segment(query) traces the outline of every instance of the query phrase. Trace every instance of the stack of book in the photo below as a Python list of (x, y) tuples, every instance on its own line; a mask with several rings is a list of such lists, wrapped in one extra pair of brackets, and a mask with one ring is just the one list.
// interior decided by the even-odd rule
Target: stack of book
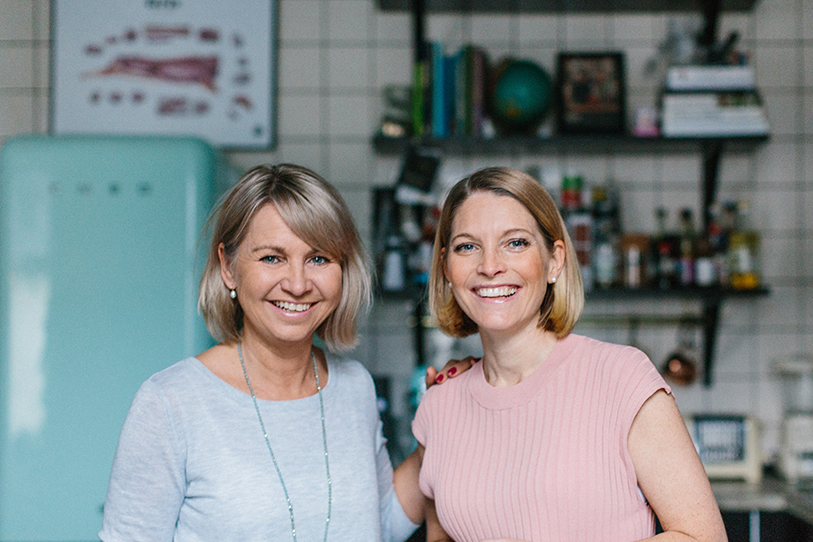
[(412, 117), (413, 133), (418, 136), (430, 136), (441, 138), (452, 136), (481, 136), (483, 132), (483, 124), (486, 114), (486, 85), (488, 64), (485, 52), (481, 48), (468, 44), (455, 53), (447, 55), (441, 42), (427, 43), (426, 52), (421, 60), (415, 64), (412, 100)]
[(769, 123), (759, 94), (755, 85), (753, 68), (749, 66), (704, 65), (700, 66), (675, 66), (667, 70), (661, 107), (662, 113), (661, 130), (664, 137), (711, 137), (768, 135)]

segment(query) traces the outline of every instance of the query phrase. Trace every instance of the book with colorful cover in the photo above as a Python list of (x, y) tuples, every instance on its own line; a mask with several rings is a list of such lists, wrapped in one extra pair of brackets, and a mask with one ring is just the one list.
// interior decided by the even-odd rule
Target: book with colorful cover
[(445, 119), (446, 135), (448, 136), (455, 133), (455, 112), (456, 90), (457, 80), (456, 75), (458, 62), (460, 57), (459, 52), (444, 56), (444, 87)]
[(446, 110), (447, 102), (445, 97), (446, 83), (446, 67), (443, 44), (440, 42), (436, 41), (431, 43), (432, 73), (431, 91), (432, 99), (432, 113), (431, 117), (432, 133), (433, 137), (442, 138), (448, 136), (448, 124), (447, 120), (448, 114)]
[(412, 103), (412, 125), (413, 135), (420, 137), (424, 134), (424, 83), (426, 66), (425, 62), (419, 60), (414, 63), (413, 68)]

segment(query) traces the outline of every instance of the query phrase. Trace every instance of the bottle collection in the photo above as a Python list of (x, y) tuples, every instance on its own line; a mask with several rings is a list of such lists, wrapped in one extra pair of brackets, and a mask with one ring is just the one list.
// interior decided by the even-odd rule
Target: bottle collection
[[(750, 205), (745, 200), (716, 202), (711, 206), (709, 226), (703, 231), (693, 209), (687, 207), (676, 209), (654, 208), (655, 232), (629, 232), (622, 229), (618, 188), (611, 182), (587, 187), (580, 174), (566, 174), (553, 188), (548, 178), (545, 183), (560, 209), (572, 241), (581, 269), (585, 290), (602, 289), (675, 289), (699, 287), (719, 287), (740, 290), (760, 288), (759, 253), (760, 235), (750, 226)], [(379, 241), (374, 242), (379, 280), (384, 291), (397, 292), (424, 288), (427, 284), (435, 228), (439, 211), (435, 205), (404, 205), (397, 202), (391, 189), (379, 189), (379, 198), (387, 193), (387, 205), (376, 202), (377, 210), (388, 207), (382, 227), (377, 228)]]
[(618, 190), (612, 183), (586, 188), (580, 174), (569, 174), (562, 177), (561, 188), (553, 194), (561, 210), (579, 261), (586, 290), (617, 288), (631, 289), (652, 288), (665, 290), (700, 287), (717, 287), (745, 290), (758, 288), (761, 284), (759, 269), (759, 234), (750, 226), (750, 208), (747, 201), (726, 201), (713, 203), (710, 210), (710, 221), (705, 231), (697, 226), (694, 210), (688, 207), (672, 210), (662, 207), (654, 209), (656, 231), (648, 233), (622, 231)]

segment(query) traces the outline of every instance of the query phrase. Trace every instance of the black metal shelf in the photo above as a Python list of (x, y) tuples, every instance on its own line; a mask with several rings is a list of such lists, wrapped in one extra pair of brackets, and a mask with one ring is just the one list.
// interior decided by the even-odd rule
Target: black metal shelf
[[(425, 0), (427, 13), (463, 13), (467, 12), (482, 13), (614, 13), (626, 12), (633, 13), (652, 13), (689, 12), (702, 10), (706, 3), (700, 0)], [(746, 12), (751, 10), (758, 0), (723, 0), (720, 11), (727, 12)], [(384, 11), (411, 11), (413, 0), (378, 0), (378, 7)]]
[(702, 229), (706, 229), (711, 219), (710, 208), (717, 195), (719, 165), (723, 152), (736, 153), (751, 153), (760, 145), (770, 140), (768, 135), (753, 136), (723, 135), (712, 137), (656, 137), (646, 138), (623, 134), (577, 135), (556, 135), (548, 137), (514, 136), (488, 138), (455, 137), (441, 138), (426, 137), (418, 139), (385, 137), (378, 134), (372, 140), (375, 151), (380, 154), (403, 154), (410, 144), (434, 147), (447, 154), (458, 155), (491, 155), (525, 153), (592, 154), (622, 153), (626, 154), (677, 153), (696, 153), (702, 156), (702, 170), (700, 178), (700, 188), (702, 196)]
[[(763, 286), (747, 290), (737, 290), (732, 288), (714, 287), (698, 287), (665, 289), (650, 287), (633, 289), (625, 288), (594, 288), (590, 291), (585, 293), (585, 300), (590, 301), (622, 301), (660, 299), (689, 300), (708, 302), (719, 302), (727, 299), (738, 298), (745, 299), (765, 296), (770, 293), (769, 288)], [(408, 301), (425, 295), (427, 286), (415, 286), (401, 291), (385, 291), (377, 288), (375, 294), (377, 298), (391, 301)]]
[(663, 289), (650, 287), (637, 289), (617, 288), (594, 288), (584, 296), (588, 300), (599, 300), (603, 301), (626, 300), (666, 299), (689, 300), (697, 300), (707, 302), (719, 302), (725, 299), (734, 298), (753, 298), (767, 295), (770, 291), (766, 286), (747, 290), (737, 290), (732, 288), (714, 287), (696, 287)]
[[(733, 134), (716, 137), (642, 138), (624, 134), (601, 135), (554, 135), (550, 137), (512, 136), (489, 139), (479, 138), (453, 137), (441, 139), (428, 137), (415, 140), (408, 138), (389, 138), (379, 135), (373, 138), (373, 147), (378, 154), (402, 154), (412, 144), (436, 147), (444, 153), (458, 155), (489, 155), (529, 153), (585, 154), (696, 153), (702, 157), (702, 170), (699, 177), (702, 200), (701, 228), (706, 231), (711, 219), (711, 206), (717, 195), (719, 165), (723, 152), (751, 152), (768, 140), (769, 136), (740, 136)], [(628, 12), (633, 13), (699, 12), (704, 20), (704, 27), (698, 38), (699, 45), (710, 48), (717, 43), (717, 33), (720, 14), (726, 12), (751, 12), (759, 0), (378, 0), (379, 8), (385, 11), (411, 12), (413, 21), (413, 49), (417, 57), (424, 46), (425, 18), (428, 13), (588, 13), (607, 14)], [(685, 299), (701, 301), (702, 311), (697, 320), (704, 330), (704, 384), (711, 386), (715, 346), (721, 306), (724, 300), (731, 298), (751, 298), (769, 294), (768, 288), (743, 291), (721, 288), (692, 288), (676, 290), (642, 289), (638, 290), (593, 290), (586, 298), (600, 300)], [(420, 326), (418, 333), (418, 350), (422, 349)]]
[[(708, 288), (697, 287), (682, 289), (672, 289), (666, 290), (654, 288), (648, 288), (632, 290), (628, 289), (595, 289), (586, 295), (587, 300), (618, 300), (675, 299), (694, 300), (702, 303), (702, 312), (696, 322), (703, 332), (703, 382), (706, 387), (711, 386), (712, 379), (717, 332), (719, 326), (720, 312), (723, 301), (727, 299), (750, 299), (767, 296), (770, 292), (767, 287), (762, 286), (757, 288), (748, 290), (737, 290), (729, 288), (712, 287)], [(625, 317), (628, 321), (637, 316), (629, 315)], [(646, 318), (640, 317), (636, 320), (643, 323)]]
[[(651, 287), (635, 289), (619, 288), (600, 289), (596, 288), (585, 294), (585, 301), (618, 301), (622, 302), (648, 300), (678, 300), (697, 301), (701, 303), (702, 309), (698, 316), (688, 319), (685, 315), (678, 317), (677, 321), (684, 322), (688, 321), (702, 330), (703, 336), (703, 382), (706, 387), (711, 386), (713, 380), (714, 354), (722, 304), (727, 299), (753, 299), (769, 295), (769, 288), (761, 286), (753, 289), (742, 290), (720, 287), (699, 287), (664, 289)], [(396, 302), (411, 301), (414, 305), (410, 326), (416, 334), (423, 334), (422, 329), (430, 324), (423, 322), (426, 317), (421, 317), (422, 325), (416, 327), (417, 319), (423, 313), (426, 293), (424, 288), (415, 287), (401, 292), (392, 292), (376, 291), (376, 298), (386, 302)], [(590, 314), (584, 317), (584, 321), (599, 320), (628, 325), (645, 325), (651, 322), (674, 325), (676, 318), (669, 318), (662, 315), (648, 315), (640, 313), (621, 314), (615, 313), (611, 315)]]
[(383, 155), (403, 154), (410, 144), (436, 148), (445, 153), (455, 155), (491, 155), (525, 153), (529, 152), (571, 154), (594, 154), (623, 152), (627, 154), (646, 153), (697, 153), (712, 145), (726, 145), (726, 152), (751, 152), (759, 145), (767, 141), (769, 136), (749, 136), (725, 135), (714, 137), (641, 137), (619, 134), (581, 135), (556, 135), (548, 137), (524, 136), (501, 136), (493, 138), (480, 138), (453, 136), (444, 138), (426, 137), (415, 139), (404, 137), (387, 137), (379, 134), (374, 137), (372, 143), (376, 152)]
[[(700, 188), (702, 196), (702, 227), (705, 232), (711, 218), (710, 208), (716, 198), (719, 165), (723, 152), (752, 152), (760, 145), (768, 141), (769, 136), (734, 136), (667, 138), (663, 137), (643, 138), (620, 134), (601, 135), (558, 135), (547, 138), (528, 136), (497, 137), (492, 139), (459, 137), (441, 138), (426, 137), (416, 141), (409, 138), (389, 138), (378, 135), (373, 140), (374, 150), (380, 154), (403, 154), (410, 144), (435, 147), (448, 154), (463, 155), (494, 155), (524, 152), (573, 154), (620, 153), (625, 154), (648, 153), (699, 153), (702, 158), (702, 171), (700, 177)], [(651, 299), (683, 299), (701, 301), (702, 311), (698, 318), (704, 334), (703, 360), (704, 366), (703, 378), (705, 386), (711, 386), (714, 357), (721, 306), (724, 300), (732, 298), (751, 298), (768, 295), (769, 289), (738, 290), (719, 288), (660, 289), (654, 288), (593, 290), (586, 296), (588, 300), (610, 300), (629, 301)], [(408, 293), (401, 298), (409, 298)]]

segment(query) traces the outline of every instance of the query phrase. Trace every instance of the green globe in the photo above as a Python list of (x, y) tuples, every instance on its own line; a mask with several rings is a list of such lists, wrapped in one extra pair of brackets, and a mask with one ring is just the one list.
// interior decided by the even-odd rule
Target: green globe
[(551, 108), (553, 88), (552, 79), (546, 70), (532, 61), (509, 59), (500, 63), (494, 73), (491, 100), (491, 114), (497, 128), (504, 132), (533, 132), (545, 118)]

